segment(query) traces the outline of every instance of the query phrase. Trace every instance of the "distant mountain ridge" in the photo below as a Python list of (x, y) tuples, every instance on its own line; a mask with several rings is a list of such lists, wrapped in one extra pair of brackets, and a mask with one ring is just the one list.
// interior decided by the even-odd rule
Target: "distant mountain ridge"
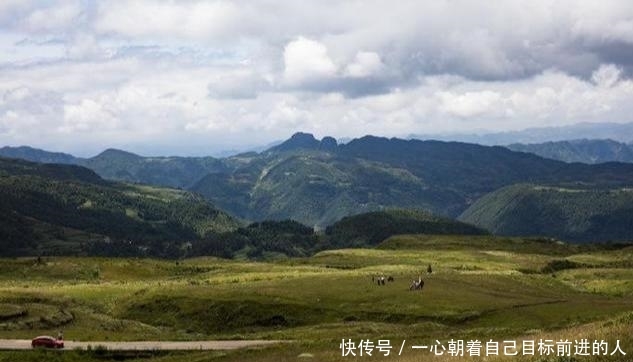
[(208, 173), (224, 170), (225, 166), (221, 160), (211, 157), (144, 157), (129, 152), (113, 149), (108, 149), (96, 156), (88, 159), (80, 159), (76, 163), (93, 170), (104, 178), (122, 181), (188, 189)]
[(622, 162), (633, 163), (633, 146), (631, 145), (607, 139), (607, 140), (582, 139), (576, 140), (540, 143), (541, 144), (513, 144), (506, 146), (512, 150), (522, 152), (527, 152), (535, 154), (545, 158), (560, 160), (566, 162), (578, 162), (590, 164), (609, 162)]
[(319, 141), (313, 135), (308, 133), (298, 132), (291, 136), (291, 138), (283, 142), (264, 151), (265, 152), (274, 152), (293, 151), (301, 149), (310, 150), (336, 151), (338, 144), (336, 140), (332, 137), (325, 137)]
[(32, 162), (66, 164), (74, 164), (78, 162), (79, 158), (78, 158), (66, 153), (56, 152), (51, 152), (26, 146), (12, 147), (7, 146), (0, 148), (0, 156), (8, 158), (21, 159)]
[(606, 123), (579, 123), (571, 125), (556, 127), (544, 127), (530, 128), (516, 131), (496, 132), (462, 133), (424, 134), (412, 134), (407, 138), (426, 140), (430, 139), (435, 140), (468, 142), (484, 145), (506, 145), (518, 143), (528, 144), (581, 139), (609, 139), (625, 143), (633, 143), (633, 123)]
[(44, 163), (71, 164), (83, 166), (93, 170), (105, 179), (180, 188), (188, 188), (209, 173), (225, 169), (224, 164), (221, 160), (211, 157), (143, 157), (130, 152), (114, 149), (108, 149), (91, 158), (83, 158), (75, 157), (69, 154), (50, 152), (25, 146), (19, 147), (0, 147), (0, 157), (23, 159), (32, 162)]

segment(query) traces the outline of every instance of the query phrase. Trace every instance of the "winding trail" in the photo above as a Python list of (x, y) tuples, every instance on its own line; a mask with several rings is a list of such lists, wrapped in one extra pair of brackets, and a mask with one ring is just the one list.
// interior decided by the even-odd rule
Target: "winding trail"
[[(131, 341), (127, 342), (107, 341), (94, 341), (84, 342), (68, 340), (64, 342), (65, 346), (64, 350), (85, 349), (89, 347), (94, 348), (101, 345), (109, 350), (231, 350), (245, 348), (261, 347), (281, 343), (286, 343), (290, 341), (270, 340), (226, 340), (204, 341)], [(0, 339), (0, 350), (18, 350), (31, 349), (31, 340), (19, 339)]]

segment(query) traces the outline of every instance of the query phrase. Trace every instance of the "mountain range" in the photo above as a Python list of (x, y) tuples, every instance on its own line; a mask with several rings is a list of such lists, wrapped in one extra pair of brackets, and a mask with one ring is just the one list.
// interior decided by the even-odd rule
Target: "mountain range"
[(429, 139), (449, 141), (456, 141), (481, 144), (484, 145), (506, 145), (518, 143), (540, 143), (592, 138), (593, 139), (609, 139), (625, 143), (629, 143), (633, 142), (633, 123), (593, 123), (585, 122), (575, 124), (557, 127), (540, 127), (514, 131), (496, 132), (483, 131), (478, 133), (453, 133), (431, 134), (413, 134), (408, 136), (408, 138), (425, 140)]
[(633, 163), (633, 145), (619, 142), (608, 139), (602, 140), (586, 139), (575, 140), (539, 143), (540, 144), (522, 144), (518, 143), (508, 145), (507, 148), (516, 151), (533, 153), (542, 157), (559, 160), (566, 162), (576, 162), (592, 164), (610, 162), (622, 162)]
[[(260, 153), (251, 152), (223, 158), (201, 157), (144, 157), (117, 150), (108, 150), (95, 157), (86, 159), (70, 159), (75, 164), (89, 168), (104, 179), (185, 189), (203, 197), (216, 207), (241, 219), (255, 221), (292, 219), (320, 230), (346, 216), (394, 208), (424, 210), (443, 217), (454, 218), (464, 215), (486, 195), (512, 185), (525, 184), (564, 189), (609, 190), (633, 187), (633, 164), (612, 162), (593, 165), (558, 161), (498, 146), (486, 146), (456, 142), (410, 140), (365, 136), (340, 145), (331, 136), (318, 140), (312, 134), (298, 133), (287, 140)], [(545, 226), (533, 225), (530, 234), (549, 236), (563, 235), (577, 241), (588, 240), (581, 235), (557, 233)], [(50, 160), (54, 156), (38, 151), (22, 150), (22, 155), (36, 161)], [(476, 225), (505, 234), (515, 232), (472, 219)], [(609, 218), (609, 211), (605, 209), (602, 222), (624, 230), (625, 226)], [(633, 239), (633, 230), (618, 235), (617, 239)], [(491, 207), (501, 210), (505, 207), (501, 202), (493, 202)], [(522, 201), (532, 208), (529, 197)]]
[(369, 136), (353, 140), (343, 145), (334, 145), (330, 139), (319, 141), (308, 134), (296, 134), (284, 143), (260, 154), (239, 155), (224, 160), (233, 164), (231, 171), (208, 174), (190, 189), (203, 195), (221, 208), (246, 219), (278, 219), (291, 218), (307, 224), (321, 227), (348, 215), (393, 207), (424, 209), (439, 215), (457, 217), (480, 197), (501, 187), (524, 182), (567, 185), (578, 183), (600, 187), (627, 185), (633, 180), (633, 165), (621, 164), (581, 165), (545, 159), (528, 153), (514, 152), (502, 147), (489, 147), (464, 143), (391, 139)]
[(114, 149), (107, 149), (98, 155), (91, 158), (80, 158), (69, 154), (45, 151), (25, 146), (19, 147), (6, 147), (0, 148), (0, 156), (4, 157), (21, 159), (34, 162), (45, 163), (72, 164), (86, 167), (94, 171), (102, 177), (107, 179), (121, 181), (156, 185), (179, 188), (187, 188), (209, 173), (224, 170), (224, 164), (221, 160), (211, 157), (144, 157), (125, 151)]

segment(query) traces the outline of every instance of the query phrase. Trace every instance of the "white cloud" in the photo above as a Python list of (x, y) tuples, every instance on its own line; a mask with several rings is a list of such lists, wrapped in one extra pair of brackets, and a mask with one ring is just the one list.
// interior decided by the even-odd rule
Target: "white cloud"
[(317, 41), (301, 37), (290, 42), (285, 46), (283, 55), (284, 63), (284, 80), (291, 86), (307, 85), (329, 79), (335, 76), (338, 68), (330, 58), (326, 46)]
[(346, 75), (355, 78), (361, 78), (379, 75), (380, 72), (383, 71), (384, 65), (381, 60), (379, 55), (374, 52), (364, 52), (358, 52), (355, 57), (353, 62), (347, 65), (345, 72)]
[(614, 41), (633, 44), (633, 10), (629, 3), (625, 1), (610, 0), (602, 2), (587, 2), (579, 3), (575, 6), (569, 8), (572, 20), (570, 29), (573, 35), (582, 38), (595, 42), (605, 42)]
[(446, 2), (399, 1), (329, 2), (310, 0), (298, 2), (256, 1), (143, 0), (101, 1), (51, 0), (46, 2), (0, 0), (0, 143), (34, 143), (47, 141), (84, 152), (115, 146), (160, 152), (203, 152), (232, 143), (266, 143), (301, 130), (337, 136), (357, 136), (369, 133), (392, 136), (439, 131), (505, 130), (589, 121), (631, 121), (633, 92), (633, 9), (627, 1), (586, 2), (539, 0), (530, 2), (476, 3), (465, 0)]
[(249, 68), (239, 68), (227, 70), (211, 77), (208, 87), (210, 97), (220, 99), (251, 99), (256, 97), (260, 91), (264, 91), (272, 87), (271, 77), (266, 76), (266, 74), (257, 73), (253, 70)]
[(76, 104), (68, 104), (64, 105), (64, 123), (59, 130), (64, 133), (83, 132), (93, 132), (103, 130), (101, 129), (115, 128), (116, 124), (116, 119), (113, 113), (105, 108), (102, 104), (90, 99), (84, 99)]
[(0, 100), (3, 103), (8, 103), (19, 102), (27, 98), (31, 94), (30, 90), (26, 87), (17, 87), (19, 88), (10, 89), (5, 92)]
[(103, 48), (94, 35), (83, 33), (76, 33), (69, 41), (66, 47), (66, 54), (69, 59), (95, 59), (114, 56), (113, 52)]
[(25, 0), (4, 0), (0, 2), (0, 25), (5, 25), (14, 23), (16, 19), (21, 17), (30, 10), (34, 7), (33, 1)]
[(466, 118), (475, 116), (479, 116), (486, 113), (492, 112), (498, 109), (501, 96), (499, 93), (487, 90), (473, 92), (471, 91), (460, 94), (455, 94), (451, 92), (445, 91), (438, 92), (437, 95), (440, 101), (439, 110), (450, 115)]
[(101, 2), (98, 9), (98, 15), (95, 24), (96, 30), (101, 33), (108, 33), (130, 37), (214, 39), (228, 36), (239, 26), (242, 21), (248, 21), (242, 15), (241, 9), (235, 3), (226, 1), (169, 1), (130, 0), (126, 1), (117, 1), (115, 6), (107, 2)]
[(280, 128), (284, 129), (290, 127), (292, 128), (304, 123), (312, 118), (312, 116), (310, 112), (299, 107), (293, 99), (283, 99), (274, 105), (271, 111), (268, 113), (267, 118), (270, 121), (263, 127), (269, 129)]
[(35, 9), (22, 20), (21, 27), (25, 28), (28, 32), (39, 33), (62, 32), (68, 29), (72, 29), (75, 21), (82, 11), (78, 0), (61, 0), (54, 3), (47, 7)]
[(597, 85), (601, 87), (611, 87), (615, 85), (618, 81), (621, 75), (621, 70), (613, 64), (606, 65), (601, 65), (597, 70), (593, 72), (591, 78), (593, 82)]

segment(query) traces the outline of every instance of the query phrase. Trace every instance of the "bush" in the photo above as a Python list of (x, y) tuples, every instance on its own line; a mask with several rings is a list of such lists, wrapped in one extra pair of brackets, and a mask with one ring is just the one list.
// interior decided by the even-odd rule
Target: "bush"
[(551, 261), (544, 267), (541, 270), (542, 273), (552, 273), (558, 271), (578, 268), (583, 266), (582, 264), (578, 263), (565, 259), (557, 259)]

